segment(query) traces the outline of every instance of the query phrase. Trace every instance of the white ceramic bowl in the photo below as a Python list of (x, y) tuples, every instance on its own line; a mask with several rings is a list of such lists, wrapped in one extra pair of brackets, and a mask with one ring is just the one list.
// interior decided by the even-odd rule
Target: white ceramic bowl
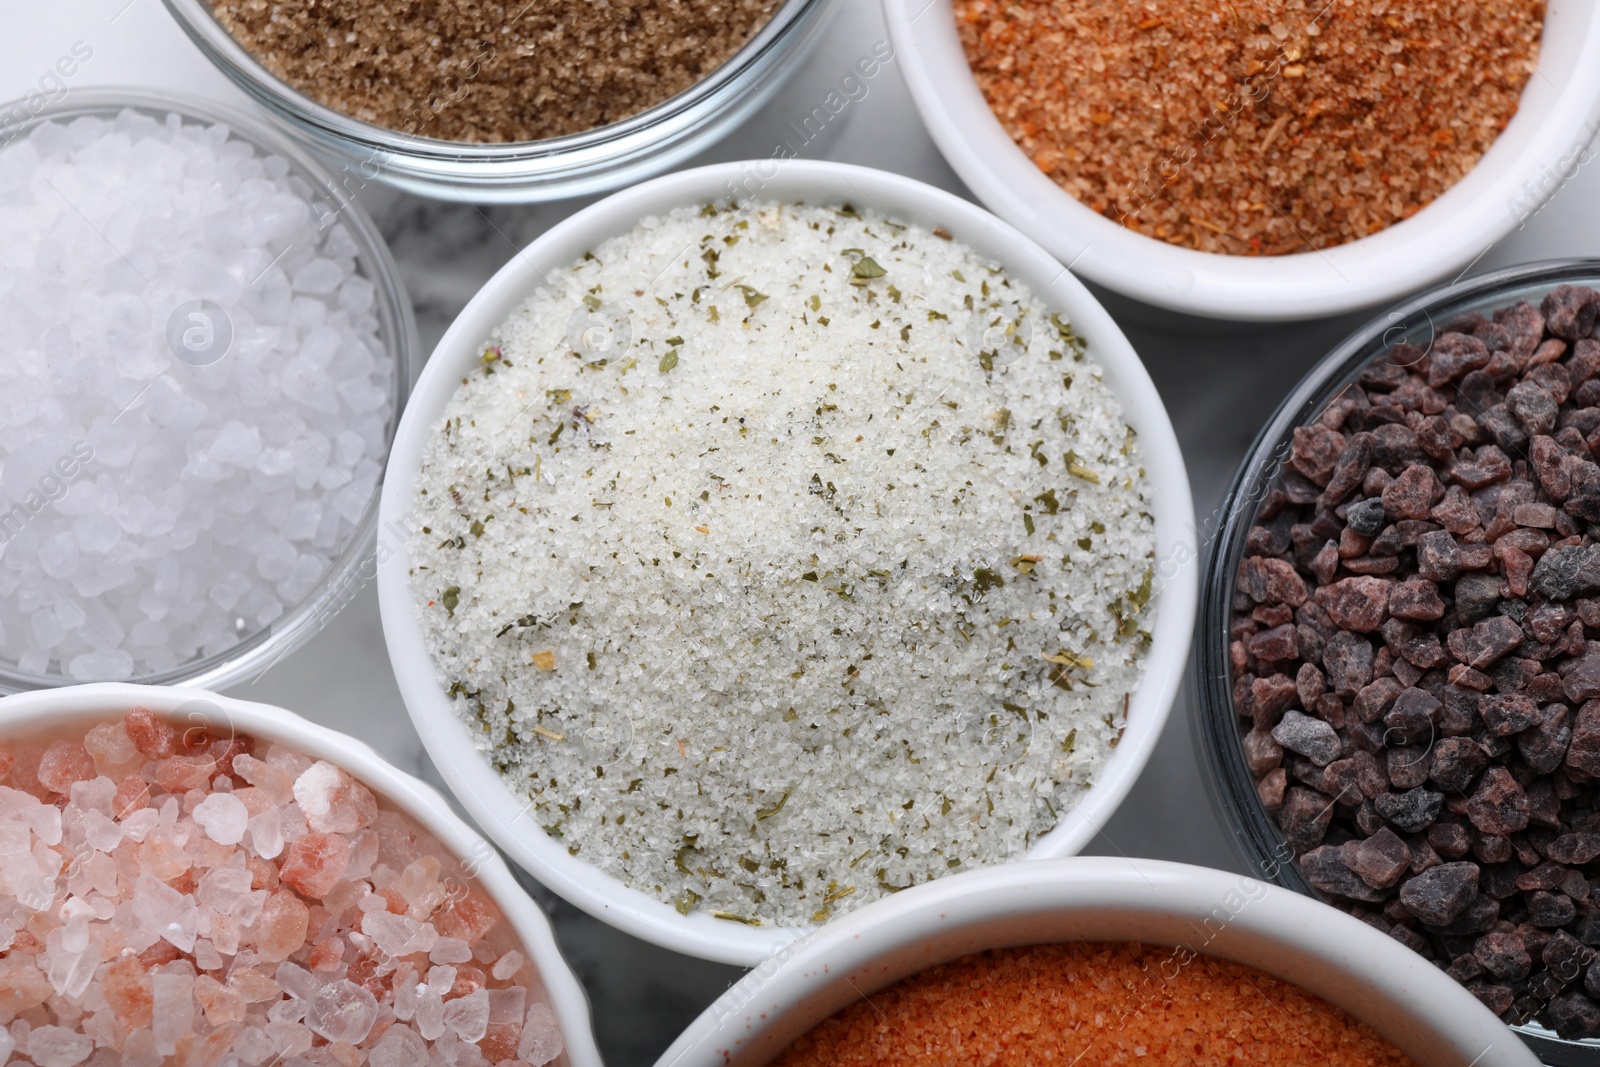
[(516, 881), (494, 848), (451, 811), (448, 802), (430, 786), (390, 765), (364, 742), (307, 721), (294, 713), (271, 705), (243, 701), (198, 689), (113, 683), (98, 683), (22, 693), (0, 699), (0, 738), (10, 738), (30, 730), (60, 728), (116, 720), (133, 707), (142, 706), (181, 728), (203, 727), (251, 735), (340, 766), (422, 826), (459, 860), (473, 865), (479, 883), (514, 928), (547, 991), (567, 1048), (557, 1063), (570, 1067), (601, 1067), (602, 1062), (594, 1040), (586, 996), (556, 945), (548, 919)]
[(1469, 175), (1414, 216), (1372, 236), (1323, 251), (1271, 257), (1249, 257), (1197, 252), (1134, 233), (1083, 205), (1037, 168), (996, 119), (971, 74), (948, 0), (882, 0), (897, 59), (928, 129), (953, 169), (991, 210), (1026, 232), (1076, 272), (1119, 293), (1152, 304), (1201, 316), (1252, 321), (1286, 320), (1336, 314), (1389, 301), (1464, 269), (1493, 243), (1516, 229), (1592, 157), (1585, 151), (1600, 122), (1600, 6), (1592, 0), (1549, 0), (1538, 68), (1525, 89), (1518, 113)]
[(882, 899), (833, 922), (748, 975), (708, 1008), (662, 1056), (656, 1067), (759, 1067), (832, 1014), (916, 972), (985, 949), (1078, 941), (1137, 941), (1160, 946), (1184, 946), (1194, 952), (1251, 965), (1320, 997), (1370, 1026), (1423, 1067), (1537, 1067), (1538, 1061), (1494, 1015), (1440, 970), (1384, 934), (1330, 907), (1251, 878), (1161, 861), (1076, 858), (967, 872)]
[(551, 890), (599, 918), (637, 937), (693, 956), (747, 966), (756, 964), (801, 934), (793, 928), (743, 926), (698, 913), (680, 916), (671, 905), (626, 885), (569, 853), (566, 845), (544, 834), (527, 814), (527, 801), (513, 792), (477, 750), (447, 698), (427, 649), (408, 582), (410, 564), (404, 537), (425, 445), (489, 336), (533, 291), (544, 271), (568, 266), (607, 238), (626, 232), (644, 217), (724, 198), (735, 186), (762, 200), (865, 204), (896, 218), (945, 229), (1028, 284), (1042, 302), (1067, 316), (1089, 347), (1139, 438), (1154, 500), (1157, 574), (1161, 580), (1145, 677), (1130, 704), (1128, 729), (1085, 797), (1029, 853), (1040, 858), (1076, 853), (1099, 831), (1139, 776), (1167, 719), (1184, 668), (1196, 607), (1197, 570), (1193, 550), (1193, 509), (1183, 461), (1167, 414), (1141, 362), (1114, 322), (1075, 278), (1022, 234), (969, 202), (900, 175), (840, 164), (795, 161), (725, 164), (672, 174), (613, 195), (552, 228), (508, 264), (473, 299), (441, 340), (412, 395), (393, 446), (380, 506), (379, 595), (384, 632), (401, 693), (443, 779), (491, 839)]

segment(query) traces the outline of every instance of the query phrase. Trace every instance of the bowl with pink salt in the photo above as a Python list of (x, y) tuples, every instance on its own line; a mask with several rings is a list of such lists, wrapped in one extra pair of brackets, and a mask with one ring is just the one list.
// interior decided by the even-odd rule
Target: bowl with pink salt
[(491, 847), (454, 814), (436, 791), (385, 762), (370, 747), (277, 708), (186, 689), (98, 683), (0, 698), (0, 1060), (24, 1056), (38, 1067), (531, 1067), (599, 1067), (584, 994), (555, 945), (549, 924)]

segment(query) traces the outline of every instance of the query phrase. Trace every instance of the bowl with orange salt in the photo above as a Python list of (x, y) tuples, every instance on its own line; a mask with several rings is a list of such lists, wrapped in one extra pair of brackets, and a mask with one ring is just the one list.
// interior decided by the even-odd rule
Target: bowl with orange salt
[(983, 1062), (998, 1067), (1136, 1062), (1151, 1067), (1223, 1063), (1317, 1064), (1326, 1067), (1535, 1067), (1539, 1062), (1504, 1024), (1440, 970), (1372, 927), (1310, 899), (1248, 877), (1162, 861), (1074, 857), (979, 870), (921, 885), (863, 907), (785, 949), (751, 973), (703, 1013), (657, 1063), (657, 1067), (939, 1067)]
[(174, 1064), (178, 1067), (363, 1067), (599, 1067), (585, 996), (555, 945), (547, 919), (515, 882), (496, 852), (453, 813), (435, 790), (388, 764), (366, 745), (281, 709), (190, 689), (97, 683), (0, 698), (0, 1059), (25, 1057), (38, 1067)]
[(899, 67), (930, 133), (953, 169), (986, 207), (1033, 238), (1080, 277), (1142, 302), (1193, 315), (1235, 321), (1283, 321), (1338, 314), (1384, 303), (1465, 271), (1498, 241), (1525, 225), (1594, 157), (1590, 144), (1600, 123), (1600, 6), (1589, 0), (1432, 0), (1422, 3), (1185, 0), (1160, 4), (978, 0), (882, 0)]

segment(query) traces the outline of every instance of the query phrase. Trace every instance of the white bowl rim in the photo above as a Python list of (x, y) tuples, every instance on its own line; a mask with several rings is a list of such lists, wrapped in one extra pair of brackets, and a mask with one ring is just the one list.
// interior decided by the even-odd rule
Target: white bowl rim
[[(866, 997), (905, 976), (984, 948), (1084, 940), (1143, 940), (1249, 964), (1325, 998), (1378, 1030), (1386, 1039), (1411, 1053), (1429, 1039), (1433, 1057), (1417, 1061), (1425, 1066), (1493, 1063), (1500, 1067), (1537, 1067), (1539, 1060), (1476, 997), (1438, 968), (1377, 929), (1317, 901), (1246, 876), (1174, 862), (1108, 857), (1078, 857), (969, 871), (881, 898), (800, 940), (734, 985), (693, 1022), (657, 1062), (656, 1067), (754, 1067), (786, 1045), (784, 1030), (804, 1032), (842, 1007), (825, 1003), (842, 979)], [(1371, 1002), (1359, 1006), (1324, 994), (1342, 982), (1372, 990)], [(1151, 920), (1184, 929), (1184, 940), (1145, 937)], [(1079, 923), (1084, 927), (1064, 935), (1033, 923)], [(922, 958), (910, 963), (890, 955), (910, 950), (923, 941)], [(1020, 926), (1019, 934), (985, 933), (986, 923)], [(1382, 1027), (1372, 1020), (1372, 1006), (1388, 1011)], [(803, 1016), (784, 1025), (791, 1011)]]
[[(1011, 139), (984, 100), (962, 52), (950, 0), (883, 0), (884, 13), (901, 69), (921, 117), (946, 160), (982, 202), (1088, 278), (1112, 290), (1147, 303), (1202, 317), (1264, 322), (1328, 316), (1388, 302), (1470, 267), (1490, 246), (1524, 224), (1591, 158), (1585, 148), (1600, 127), (1600, 66), (1587, 59), (1600, 51), (1600, 9), (1587, 0), (1550, 0), (1540, 61), (1520, 108), (1498, 140), (1468, 174), (1415, 215), (1371, 236), (1321, 251), (1260, 258), (1198, 252), (1133, 232), (1088, 208), (1045, 176)], [(1558, 87), (1543, 74), (1553, 38), (1564, 56), (1577, 56), (1573, 76)]]
[(272, 705), (242, 700), (197, 688), (154, 686), (125, 683), (91, 683), (15, 694), (0, 698), (0, 730), (8, 738), (20, 731), (115, 720), (132, 707), (142, 706), (169, 720), (179, 714), (197, 725), (217, 723), (340, 766), (418, 822), (463, 864), (471, 864), (489, 895), (519, 936), (549, 997), (561, 1030), (571, 1067), (603, 1067), (593, 1033), (587, 996), (558, 947), (547, 916), (516, 880), (494, 847), (452, 811), (447, 800), (429, 785), (392, 765), (363, 741), (312, 722), (294, 712)]
[(443, 337), (414, 389), (390, 455), (380, 506), (379, 597), (384, 633), (402, 696), (443, 780), (493, 841), (544, 885), (588, 913), (638, 938), (699, 958), (752, 967), (803, 933), (795, 928), (743, 926), (696, 912), (681, 917), (670, 904), (622, 884), (533, 827), (521, 834), (513, 826), (529, 807), (489, 767), (456, 717), (435, 674), (409, 590), (406, 521), (424, 446), (466, 368), (475, 365), (483, 342), (533, 290), (543, 267), (566, 266), (606, 237), (629, 229), (640, 218), (677, 205), (704, 204), (759, 181), (760, 199), (883, 202), (889, 215), (936, 222), (1031, 285), (1041, 302), (1067, 313), (1137, 431), (1156, 515), (1157, 614), (1145, 674), (1130, 703), (1129, 726), (1090, 790), (1028, 853), (1029, 858), (1073, 854), (1089, 842), (1124, 798), (1154, 749), (1181, 683), (1196, 612), (1198, 569), (1192, 499), (1184, 464), (1170, 420), (1144, 367), (1116, 324), (1077, 279), (1019, 232), (973, 203), (904, 176), (845, 163), (790, 160), (733, 162), (668, 174), (611, 196), (571, 216), (534, 241), (484, 285)]

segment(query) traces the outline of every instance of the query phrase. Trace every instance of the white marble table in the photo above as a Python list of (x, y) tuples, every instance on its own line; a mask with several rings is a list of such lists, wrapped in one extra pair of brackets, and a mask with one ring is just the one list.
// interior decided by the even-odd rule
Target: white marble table
[[(1361, 315), (1289, 327), (1243, 327), (1185, 318), (1107, 296), (1107, 303), (1145, 360), (1168, 406), (1185, 453), (1200, 515), (1211, 514), (1256, 430), (1280, 398), (1329, 347), (1363, 320)], [(94, 51), (67, 89), (117, 85), (179, 89), (250, 106), (192, 47), (157, 0), (88, 0), (24, 5), (23, 0), (0, 0), (0, 101), (33, 90), (55, 59), (81, 40)], [(686, 959), (613, 931), (534, 887), (553, 913), (559, 938), (590, 993), (600, 1045), (612, 1067), (648, 1066), (684, 1025), (741, 973), (737, 969)], [(587, 201), (569, 201), (530, 207), (494, 208), (439, 204), (369, 186), (361, 195), (390, 241), (416, 308), (426, 351), (470, 297), (516, 250)], [(308, 647), (283, 660), (234, 695), (276, 703), (366, 740), (397, 765), (437, 780), (396, 690), (382, 641), (375, 592), (369, 587)], [(1227, 834), (1208, 805), (1193, 748), (1192, 709), (1181, 700), (1144, 776), (1089, 853), (1179, 860), (1229, 869), (1237, 865)], [(965, 189), (936, 152), (893, 64), (803, 154), (896, 170), (965, 195)], [(845, 0), (817, 51), (772, 103), (705, 157), (705, 161), (768, 157), (790, 121), (808, 115), (857, 59), (886, 37), (876, 2)], [(1477, 271), (1529, 260), (1600, 253), (1600, 168), (1586, 165), (1543, 212), (1477, 262)]]

